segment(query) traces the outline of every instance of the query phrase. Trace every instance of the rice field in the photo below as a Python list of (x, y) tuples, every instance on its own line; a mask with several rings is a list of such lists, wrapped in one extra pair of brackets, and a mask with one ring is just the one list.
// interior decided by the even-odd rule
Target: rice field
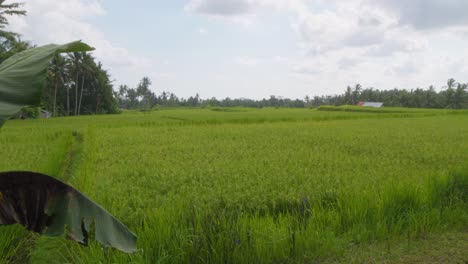
[(46, 173), (69, 183), (103, 206), (138, 235), (138, 253), (128, 255), (95, 243), (85, 248), (62, 238), (39, 237), (16, 226), (0, 227), (0, 263), (286, 263), (343, 262), (350, 250), (376, 245), (392, 240), (398, 244), (413, 243), (432, 235), (454, 233), (463, 240), (468, 238), (468, 111), (394, 109), (383, 111), (336, 110), (325, 107), (318, 111), (314, 109), (254, 109), (242, 108), (166, 109), (150, 112), (125, 112), (119, 115), (73, 117), (44, 120), (14, 120), (7, 122), (0, 132), (0, 170), (29, 170)]

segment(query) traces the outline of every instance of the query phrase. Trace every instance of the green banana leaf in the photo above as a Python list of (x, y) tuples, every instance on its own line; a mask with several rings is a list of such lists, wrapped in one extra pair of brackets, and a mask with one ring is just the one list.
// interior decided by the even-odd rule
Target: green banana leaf
[[(136, 236), (125, 226), (98, 205), (73, 188), (49, 176), (31, 172), (6, 172), (0, 174), (0, 225), (20, 224), (32, 231), (51, 236), (60, 236), (64, 234), (69, 238), (87, 245), (91, 222), (95, 225), (96, 240), (107, 246), (111, 246), (127, 253), (136, 252)], [(42, 90), (46, 77), (49, 61), (58, 53), (70, 52), (89, 51), (94, 49), (84, 43), (77, 41), (62, 45), (53, 44), (30, 49), (12, 56), (0, 65), (0, 128), (13, 115), (25, 106), (39, 105)]]
[(32, 231), (49, 236), (63, 236), (65, 233), (68, 238), (87, 245), (91, 224), (94, 222), (96, 240), (105, 245), (113, 247), (128, 253), (136, 252), (136, 236), (126, 227), (101, 207), (72, 187), (52, 177), (42, 174), (30, 172), (2, 172), (0, 176), (0, 225), (20, 224)]
[(0, 127), (10, 117), (19, 111), (22, 107), (39, 104), (49, 62), (58, 53), (70, 52), (89, 51), (94, 50), (90, 46), (79, 41), (75, 41), (67, 44), (61, 45), (52, 44), (29, 49), (13, 56), (4, 61), (0, 66)]

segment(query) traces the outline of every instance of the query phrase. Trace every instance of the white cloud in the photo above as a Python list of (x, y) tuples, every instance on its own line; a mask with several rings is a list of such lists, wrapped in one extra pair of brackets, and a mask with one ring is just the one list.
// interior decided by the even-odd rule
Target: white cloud
[(254, 7), (253, 3), (248, 0), (225, 0), (221, 1), (213, 0), (193, 0), (186, 5), (186, 10), (204, 14), (218, 16), (230, 16), (243, 15), (247, 13), (251, 12)]
[(239, 56), (241, 57), (236, 57), (234, 60), (235, 63), (239, 65), (253, 67), (253, 66), (257, 66), (261, 61), (260, 59), (252, 57), (244, 56)]
[(217, 0), (192, 0), (187, 4), (185, 6), (185, 11), (191, 13), (196, 13), (209, 16), (210, 17), (217, 20), (222, 20), (234, 22), (240, 24), (247, 26), (251, 24), (255, 16), (253, 12), (255, 8), (250, 2), (249, 0), (225, 0), (221, 1)]
[(276, 63), (285, 64), (289, 64), (291, 63), (291, 59), (288, 58), (283, 56), (273, 56), (275, 57), (271, 58), (271, 62)]
[[(427, 66), (416, 66), (396, 54), (406, 54), (415, 56), (419, 53), (440, 52), (433, 51), (431, 42), (440, 35), (424, 31), (428, 28), (439, 29), (450, 29), (448, 39), (456, 35), (461, 38), (468, 35), (468, 17), (463, 10), (468, 10), (468, 2), (464, 0), (416, 0), (412, 1), (400, 0), (354, 0), (344, 1), (332, 0), (328, 1), (286, 0), (230, 0), (226, 1), (212, 0), (192, 0), (186, 6), (186, 10), (205, 15), (230, 19), (250, 18), (250, 23), (261, 15), (273, 15), (279, 12), (286, 13), (291, 17), (291, 27), (298, 36), (300, 41), (298, 46), (304, 50), (303, 58), (278, 58), (273, 61), (289, 65), (293, 73), (297, 73), (305, 75), (317, 75), (335, 72), (342, 75), (359, 75), (358, 70), (369, 70), (374, 73), (377, 69), (381, 69), (380, 75), (392, 71), (394, 76), (412, 74)], [(254, 65), (259, 64), (252, 59), (238, 58), (237, 64)], [(350, 73), (343, 73), (339, 71), (350, 71)], [(382, 58), (387, 58), (384, 65)]]
[(255, 21), (259, 14), (269, 13), (286, 10), (297, 10), (299, 13), (301, 9), (304, 6), (302, 0), (221, 0), (190, 0), (185, 6), (184, 8), (186, 12), (199, 14), (208, 16), (217, 20), (233, 22), (245, 26), (249, 26)]
[(391, 11), (397, 16), (401, 24), (408, 24), (418, 29), (424, 30), (427, 29), (438, 29), (456, 26), (468, 26), (468, 17), (466, 12), (468, 9), (468, 1), (464, 0), (385, 0), (367, 0), (369, 4), (378, 5)]
[(368, 6), (363, 6), (361, 2), (357, 1), (349, 1), (345, 4), (338, 4), (320, 12), (315, 12), (311, 10), (306, 11), (302, 10), (297, 16), (296, 21), (292, 24), (293, 28), (300, 37), (302, 42), (302, 46), (309, 49), (309, 54), (322, 54), (331, 51), (351, 47), (366, 49), (379, 49), (373, 53), (385, 53), (385, 50), (389, 48), (395, 49), (408, 50), (412, 42), (419, 36), (405, 34), (409, 31), (405, 28), (396, 28), (396, 19), (379, 9)]
[(293, 71), (293, 73), (297, 74), (306, 75), (319, 75), (323, 73), (324, 72), (321, 72), (324, 70), (319, 67), (320, 65), (311, 64), (307, 63), (304, 63), (294, 66)]
[(352, 68), (358, 65), (362, 62), (359, 58), (350, 56), (349, 57), (345, 57), (341, 58), (338, 62), (338, 65), (340, 69), (347, 70)]
[(201, 35), (205, 35), (209, 33), (209, 31), (205, 28), (199, 28), (198, 33)]
[(300, 0), (221, 0), (191, 0), (185, 6), (185, 10), (191, 12), (214, 16), (232, 17), (237, 16), (242, 16), (265, 11), (291, 9), (299, 10), (301, 8), (305, 7), (304, 3)]
[[(290, 45), (288, 50), (270, 41), (266, 42), (259, 38), (244, 38), (241, 47), (234, 47), (236, 54), (249, 54), (249, 56), (231, 57), (233, 53), (221, 54), (230, 60), (225, 68), (211, 65), (208, 58), (203, 65), (195, 68), (201, 72), (197, 74), (182, 70), (192, 67), (189, 60), (180, 65), (169, 65), (159, 62), (158, 69), (145, 57), (139, 57), (120, 45), (110, 42), (105, 35), (89, 22), (91, 18), (108, 15), (99, 0), (71, 0), (63, 1), (41, 0), (30, 0), (25, 3), (29, 13), (27, 17), (11, 18), (11, 29), (23, 34), (23, 39), (39, 44), (54, 42), (59, 43), (81, 39), (96, 47), (95, 55), (103, 61), (105, 68), (111, 68), (112, 74), (131, 86), (139, 81), (132, 79), (135, 72), (139, 77), (148, 75), (163, 87), (186, 89), (185, 87), (211, 87), (213, 78), (217, 81), (216, 86), (245, 86), (244, 92), (255, 93), (250, 87), (261, 83), (268, 87), (290, 87), (297, 86), (316, 89), (328, 89), (318, 93), (341, 92), (345, 85), (358, 82), (378, 88), (412, 87), (416, 79), (429, 84), (452, 77), (462, 79), (468, 72), (468, 67), (465, 62), (468, 55), (465, 44), (468, 36), (467, 0), (264, 0), (189, 0), (182, 11), (188, 16), (199, 15), (208, 17), (214, 23), (237, 23), (245, 26), (256, 23), (260, 25), (243, 31), (249, 34), (272, 25), (272, 21), (289, 23), (289, 27), (267, 32), (281, 38), (280, 45)], [(203, 35), (203, 41), (211, 41), (218, 31), (208, 25), (197, 25), (188, 35), (198, 34)], [(269, 46), (260, 54), (256, 54), (259, 45)], [(285, 30), (290, 30), (297, 38), (291, 38)], [(201, 80), (206, 71), (206, 84)], [(171, 54), (166, 54), (165, 59), (171, 60)], [(211, 46), (207, 45), (207, 56), (210, 50)], [(248, 41), (255, 41), (254, 45), (249, 45)], [(222, 93), (214, 88), (213, 93)], [(220, 44), (214, 40), (212, 46)], [(207, 96), (213, 95), (206, 89)], [(251, 68), (243, 69), (238, 65)], [(268, 35), (268, 40), (275, 36)], [(219, 48), (216, 52), (224, 50)]]
[(107, 39), (108, 38), (85, 19), (100, 16), (105, 16), (106, 12), (98, 0), (83, 1), (79, 0), (56, 1), (50, 0), (30, 0), (25, 3), (24, 7), (27, 12), (27, 17), (10, 17), (10, 29), (21, 34), (23, 39), (32, 41), (32, 43), (39, 45), (51, 43), (64, 43), (76, 40), (81, 40), (96, 48), (93, 54), (103, 63), (106, 68), (110, 68), (112, 73), (119, 73), (118, 78), (122, 78), (125, 82), (132, 78), (128, 74), (136, 70), (148, 70), (151, 64), (147, 59), (132, 55), (126, 48), (114, 44)]
[(154, 80), (165, 80), (163, 79), (170, 80), (174, 79), (178, 76), (176, 74), (172, 73), (159, 73), (157, 74), (153, 74), (152, 76)]
[[(348, 69), (365, 61), (371, 57), (378, 56), (390, 56), (398, 52), (404, 53), (417, 51), (425, 48), (424, 39), (413, 30), (398, 25), (398, 17), (376, 6), (360, 0), (340, 1), (319, 1), (322, 9), (314, 9), (310, 1), (302, 0), (231, 0), (227, 1), (209, 0), (192, 0), (184, 8), (189, 11), (213, 17), (219, 17), (230, 20), (246, 20), (251, 22), (260, 15), (275, 14), (279, 12), (287, 13), (291, 18), (291, 27), (298, 36), (300, 41), (299, 45), (304, 51), (305, 58), (300, 59), (296, 58), (294, 63), (290, 63), (293, 72), (303, 74), (320, 74), (325, 66), (330, 71), (334, 68)], [(329, 53), (334, 53), (326, 59), (320, 58), (321, 69), (316, 69), (317, 57), (314, 64), (309, 62), (307, 56), (322, 57)], [(237, 58), (237, 64), (253, 65), (258, 63), (251, 60)], [(344, 51), (362, 55), (361, 57), (349, 58)]]
[(414, 61), (409, 59), (405, 61), (395, 65), (393, 67), (390, 71), (387, 71), (391, 74), (393, 74), (399, 76), (407, 76), (415, 74), (420, 70), (420, 69), (419, 65)]

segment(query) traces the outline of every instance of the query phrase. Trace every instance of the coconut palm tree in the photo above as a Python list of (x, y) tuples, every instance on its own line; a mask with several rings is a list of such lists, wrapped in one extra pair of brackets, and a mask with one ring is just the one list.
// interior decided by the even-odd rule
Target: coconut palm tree
[(24, 3), (18, 3), (18, 2), (6, 4), (5, 3), (6, 0), (0, 0), (0, 31), (5, 31), (3, 29), (9, 24), (8, 19), (5, 17), (8, 16), (15, 15), (22, 16), (26, 15), (26, 11), (20, 9), (23, 4)]
[(352, 92), (352, 104), (357, 104), (358, 102), (358, 100), (362, 90), (362, 86), (360, 84), (356, 84), (353, 91)]
[(60, 87), (64, 87), (65, 81), (67, 77), (66, 65), (66, 61), (64, 57), (60, 55), (57, 55), (52, 59), (51, 64), (49, 70), (53, 79), (54, 90), (53, 101), (53, 117), (57, 116), (57, 94)]
[(68, 65), (68, 69), (75, 77), (74, 81), (75, 95), (74, 99), (75, 101), (73, 114), (76, 116), (78, 112), (78, 98), (79, 82), (79, 78), (83, 71), (82, 66), (83, 53), (79, 52), (74, 52), (69, 54), (68, 55), (69, 62)]
[(82, 77), (81, 84), (81, 88), (78, 105), (78, 109), (77, 114), (80, 115), (81, 113), (81, 107), (82, 103), (83, 93), (85, 86), (86, 76), (90, 80), (94, 79), (96, 78), (95, 74), (96, 72), (95, 67), (96, 69), (96, 63), (95, 65), (94, 59), (91, 55), (87, 53), (83, 53), (82, 56), (81, 67)]
[(454, 108), (459, 109), (463, 108), (465, 103), (465, 96), (467, 88), (468, 87), (467, 84), (464, 84), (458, 83), (453, 96), (454, 104)]
[(455, 79), (451, 78), (447, 80), (447, 87), (446, 96), (447, 96), (446, 100), (446, 104), (448, 108), (453, 108), (454, 106), (454, 95), (455, 93), (454, 88), (456, 84), (456, 83)]
[(1, 63), (13, 55), (20, 52), (32, 47), (34, 47), (28, 42), (22, 41), (19, 37), (18, 35), (9, 32), (1, 31), (0, 29), (0, 63)]
[(21, 41), (18, 34), (5, 30), (6, 26), (9, 24), (7, 16), (15, 15), (22, 16), (26, 14), (26, 10), (21, 10), (22, 3), (16, 3), (4, 4), (5, 0), (0, 0), (0, 63), (9, 57), (28, 48), (32, 46), (27, 42)]
[(353, 103), (352, 100), (352, 90), (351, 86), (347, 86), (344, 97), (345, 103), (349, 105)]

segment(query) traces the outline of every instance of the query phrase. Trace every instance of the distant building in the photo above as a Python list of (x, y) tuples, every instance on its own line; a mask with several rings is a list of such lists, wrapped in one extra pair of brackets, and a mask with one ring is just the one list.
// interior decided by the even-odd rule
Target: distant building
[(51, 118), (51, 113), (47, 111), (44, 110), (40, 110), (40, 118)]
[(379, 108), (383, 107), (383, 102), (360, 102), (359, 101), (358, 106), (366, 107), (370, 107)]

